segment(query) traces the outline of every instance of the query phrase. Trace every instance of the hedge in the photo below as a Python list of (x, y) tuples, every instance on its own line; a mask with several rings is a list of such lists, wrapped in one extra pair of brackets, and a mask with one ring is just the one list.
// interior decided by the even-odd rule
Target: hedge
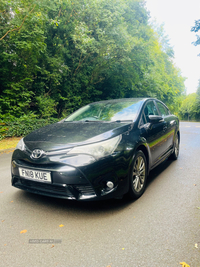
[(14, 121), (0, 121), (0, 140), (1, 140), (8, 137), (19, 137), (24, 136), (35, 130), (36, 130), (42, 127), (59, 121), (59, 119), (52, 118), (44, 119), (30, 118), (32, 119), (17, 119)]

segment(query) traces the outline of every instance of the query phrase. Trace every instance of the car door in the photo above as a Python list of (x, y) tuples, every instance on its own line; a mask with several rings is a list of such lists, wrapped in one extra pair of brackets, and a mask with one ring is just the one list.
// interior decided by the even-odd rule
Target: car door
[(159, 116), (159, 112), (153, 100), (149, 100), (146, 104), (143, 110), (142, 119), (144, 123), (141, 128), (141, 136), (145, 139), (147, 144), (148, 144), (151, 156), (151, 164), (152, 166), (156, 164), (162, 157), (164, 155), (167, 148), (167, 140), (165, 136), (166, 127), (166, 123), (162, 118), (159, 122), (155, 123), (151, 123), (149, 119), (149, 115), (155, 115)]
[(174, 117), (170, 112), (166, 106), (161, 102), (157, 100), (156, 99), (156, 104), (158, 108), (160, 114), (163, 118), (166, 123), (165, 136), (166, 134), (167, 141), (166, 145), (167, 145), (166, 149), (167, 151), (171, 149), (173, 145), (173, 138), (175, 134), (176, 126), (176, 121)]

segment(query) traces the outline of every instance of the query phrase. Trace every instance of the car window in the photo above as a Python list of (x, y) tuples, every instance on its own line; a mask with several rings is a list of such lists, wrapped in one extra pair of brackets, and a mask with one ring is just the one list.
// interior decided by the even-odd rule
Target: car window
[(146, 105), (144, 109), (144, 111), (145, 117), (147, 122), (149, 122), (149, 117), (147, 116), (152, 115), (159, 115), (158, 111), (153, 101), (149, 101)]
[(140, 122), (139, 123), (139, 127), (142, 127), (145, 123), (146, 125), (146, 121), (144, 113), (144, 111), (141, 116)]
[(92, 121), (115, 121), (128, 120), (135, 121), (137, 118), (139, 112), (142, 105), (142, 101), (137, 99), (136, 100), (132, 99), (134, 100), (123, 100), (103, 102), (98, 102), (91, 104), (88, 105), (80, 109), (68, 117), (65, 121), (85, 121), (83, 120)]
[(168, 110), (162, 103), (157, 101), (156, 103), (160, 112), (162, 116), (163, 117), (169, 115), (169, 111)]

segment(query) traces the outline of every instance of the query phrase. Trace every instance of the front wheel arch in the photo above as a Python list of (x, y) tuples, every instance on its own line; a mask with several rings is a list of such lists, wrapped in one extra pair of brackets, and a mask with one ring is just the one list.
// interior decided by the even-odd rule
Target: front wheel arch
[(128, 196), (132, 199), (136, 199), (140, 197), (144, 192), (146, 187), (147, 175), (148, 175), (147, 166), (147, 162), (146, 157), (142, 150), (137, 150), (135, 153), (132, 164), (131, 165), (129, 173), (129, 187)]
[(173, 160), (177, 160), (178, 156), (179, 156), (179, 152), (180, 148), (179, 149), (180, 145), (180, 134), (181, 133), (177, 132), (174, 139), (174, 146), (173, 151), (169, 158), (169, 159)]
[[(147, 146), (143, 144), (143, 145), (138, 146), (135, 153), (136, 153), (136, 152), (141, 150), (144, 154), (146, 158), (147, 164), (147, 172), (149, 175), (151, 163), (150, 156)], [(134, 159), (134, 155), (135, 155), (134, 153), (133, 157)]]

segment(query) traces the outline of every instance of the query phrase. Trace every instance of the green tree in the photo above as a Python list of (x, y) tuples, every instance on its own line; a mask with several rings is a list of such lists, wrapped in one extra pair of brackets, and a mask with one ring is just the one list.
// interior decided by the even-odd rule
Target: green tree
[(0, 20), (0, 79), (0, 109), (2, 117), (14, 116), (19, 117), (29, 114), (34, 114), (41, 118), (49, 117), (51, 115), (59, 118), (90, 102), (104, 99), (128, 97), (141, 97), (154, 96), (169, 104), (173, 111), (177, 111), (179, 100), (184, 91), (184, 78), (180, 75), (180, 71), (174, 66), (171, 59), (173, 54), (163, 30), (156, 32), (148, 23), (148, 14), (142, 0), (66, 0), (59, 1), (13, 0), (7, 1), (3, 0), (0, 4), (1, 15)]
[(196, 116), (197, 120), (200, 120), (200, 80), (199, 78), (198, 85), (196, 94), (197, 96), (197, 102), (196, 100), (197, 108), (197, 115)]
[[(196, 26), (192, 27), (191, 31), (195, 32), (196, 34), (200, 29), (200, 20), (196, 20), (195, 23), (195, 25)], [(197, 39), (193, 44), (196, 45), (194, 46), (200, 45), (200, 36), (198, 35), (196, 35)]]
[(144, 72), (150, 62), (149, 58), (147, 62), (148, 54), (149, 53), (144, 43), (149, 39), (148, 17), (146, 11), (140, 1), (105, 1), (89, 0), (87, 1), (64, 1), (59, 5), (57, 5), (54, 11), (49, 10), (49, 24), (46, 29), (46, 38), (47, 49), (45, 55), (42, 60), (46, 68), (38, 73), (33, 85), (35, 95), (48, 94), (58, 103), (57, 108), (60, 117), (64, 110), (67, 113), (89, 102), (108, 98), (127, 97), (145, 94), (145, 88), (143, 89), (142, 82), (145, 74)]
[(12, 115), (18, 117), (28, 113), (30, 108), (32, 96), (33, 96), (32, 85), (35, 73), (39, 70), (38, 62), (39, 58), (46, 48), (44, 32), (43, 28), (44, 24), (44, 18), (39, 11), (41, 7), (36, 1), (1, 1), (1, 8), (0, 33), (1, 34), (0, 47), (0, 71), (1, 75), (0, 80), (0, 106), (3, 114), (7, 114), (6, 116)]
[(197, 105), (197, 94), (195, 93), (191, 94), (190, 94), (184, 99), (180, 108), (180, 112), (182, 116), (183, 119), (191, 120), (195, 120), (198, 112)]

